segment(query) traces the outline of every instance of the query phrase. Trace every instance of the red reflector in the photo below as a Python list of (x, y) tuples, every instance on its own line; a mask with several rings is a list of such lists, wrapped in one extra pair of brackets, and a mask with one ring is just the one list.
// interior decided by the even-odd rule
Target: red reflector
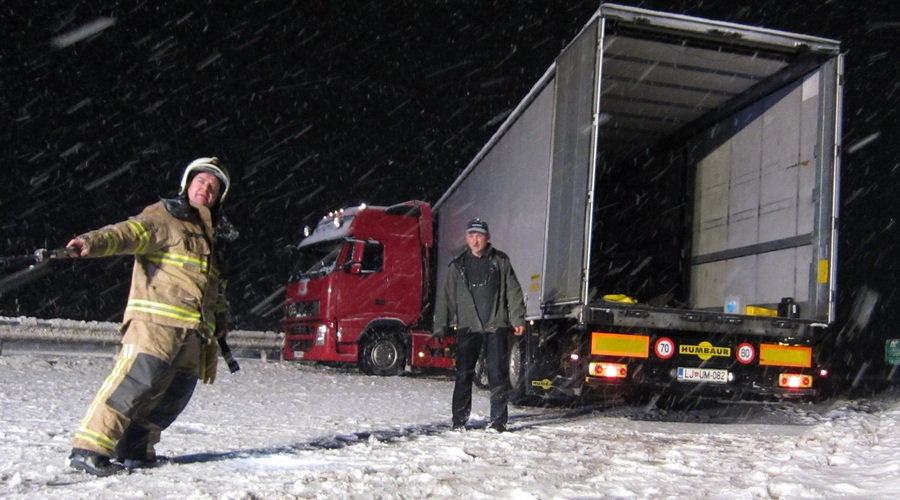
[(603, 363), (593, 362), (589, 364), (588, 371), (589, 375), (606, 378), (627, 378), (627, 367), (625, 364), (615, 363)]
[(794, 388), (808, 388), (812, 387), (812, 376), (803, 374), (785, 373), (779, 375), (778, 385), (781, 387)]

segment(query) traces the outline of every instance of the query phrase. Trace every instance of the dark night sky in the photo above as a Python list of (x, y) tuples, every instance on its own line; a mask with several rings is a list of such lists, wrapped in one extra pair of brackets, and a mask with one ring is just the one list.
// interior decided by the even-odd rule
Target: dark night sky
[[(226, 211), (242, 232), (230, 296), (240, 327), (279, 329), (281, 294), (290, 264), (284, 246), (299, 239), (302, 227), (334, 208), (359, 203), (388, 204), (414, 198), (434, 202), (600, 4), (593, 1), (304, 1), (208, 2), (169, 0), (155, 2), (31, 1), (0, 1), (0, 144), (0, 255), (24, 254), (41, 247), (59, 247), (74, 235), (136, 214), (142, 207), (175, 191), (184, 165), (198, 156), (217, 155), (228, 164), (234, 180)], [(900, 76), (900, 9), (895, 1), (652, 1), (622, 0), (625, 4), (840, 39), (847, 53), (839, 284), (840, 331), (850, 332), (864, 316), (855, 305), (876, 298), (867, 335), (893, 334), (897, 320), (897, 225)], [(130, 257), (86, 262), (54, 262), (28, 282), (0, 287), (0, 315), (119, 321), (129, 285)], [(71, 45), (60, 44), (57, 37), (104, 18), (116, 21), (111, 26)], [(0, 264), (0, 280), (25, 267)]]

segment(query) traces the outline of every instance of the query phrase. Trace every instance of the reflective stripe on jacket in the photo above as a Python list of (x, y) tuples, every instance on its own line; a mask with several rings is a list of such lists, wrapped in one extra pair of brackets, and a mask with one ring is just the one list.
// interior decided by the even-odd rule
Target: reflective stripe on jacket
[(188, 217), (174, 217), (161, 201), (147, 207), (134, 218), (98, 229), (80, 236), (92, 250), (88, 257), (100, 257), (131, 254), (135, 256), (130, 293), (123, 320), (135, 319), (175, 327), (201, 330), (204, 335), (211, 336), (228, 328), (227, 321), (228, 308), (224, 298), (224, 287), (220, 271), (220, 258), (213, 249), (215, 239), (211, 213), (207, 207), (195, 206)]

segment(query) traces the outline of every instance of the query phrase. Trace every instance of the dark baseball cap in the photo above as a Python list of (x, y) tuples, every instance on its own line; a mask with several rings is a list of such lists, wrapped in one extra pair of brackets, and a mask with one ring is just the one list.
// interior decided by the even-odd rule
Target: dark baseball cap
[(476, 218), (468, 221), (467, 226), (467, 232), (477, 232), (487, 234), (489, 231), (487, 222), (481, 219)]

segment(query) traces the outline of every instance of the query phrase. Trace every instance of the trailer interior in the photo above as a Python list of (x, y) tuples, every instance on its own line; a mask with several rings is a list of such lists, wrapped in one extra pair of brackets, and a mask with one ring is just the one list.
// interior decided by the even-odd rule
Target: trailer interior
[(835, 193), (837, 152), (824, 145), (835, 143), (834, 117), (841, 104), (833, 99), (840, 72), (839, 45), (834, 41), (707, 22), (604, 4), (596, 21), (585, 30), (597, 30), (598, 50), (589, 41), (575, 42), (559, 60), (559, 74), (573, 74), (586, 57), (599, 57), (599, 108), (590, 259), (590, 300), (609, 294), (623, 294), (650, 305), (722, 311), (726, 299), (737, 300), (742, 314), (750, 306), (774, 310), (786, 296), (799, 303), (800, 318), (829, 322), (833, 313), (831, 254), (836, 206)]

